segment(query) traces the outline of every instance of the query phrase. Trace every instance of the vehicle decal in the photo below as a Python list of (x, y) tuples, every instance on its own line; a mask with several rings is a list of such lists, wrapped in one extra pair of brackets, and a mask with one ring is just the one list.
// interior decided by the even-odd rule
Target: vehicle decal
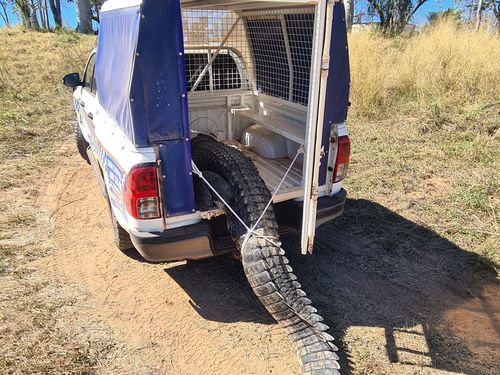
[(97, 157), (103, 171), (109, 198), (111, 206), (118, 211), (125, 220), (127, 216), (123, 197), (125, 188), (126, 174), (122, 167), (112, 158), (110, 154), (102, 145), (98, 140), (93, 131), (91, 131), (89, 142), (93, 150), (97, 153)]

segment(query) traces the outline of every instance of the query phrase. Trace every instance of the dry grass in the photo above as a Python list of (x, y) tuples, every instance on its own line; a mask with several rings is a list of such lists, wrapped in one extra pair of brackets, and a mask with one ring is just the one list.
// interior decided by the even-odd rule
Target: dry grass
[(465, 249), (482, 255), (485, 262), (498, 266), (500, 262), (499, 220), (500, 216), (500, 190), (498, 174), (500, 167), (500, 146), (498, 137), (500, 120), (500, 39), (497, 35), (484, 32), (476, 33), (460, 28), (451, 23), (441, 23), (421, 34), (408, 38), (388, 39), (376, 34), (352, 34), (350, 42), (352, 77), (351, 114), (349, 127), (353, 144), (351, 171), (347, 183), (351, 197), (374, 200), (410, 219), (426, 226)]
[(73, 33), (34, 33), (18, 28), (0, 30), (0, 160), (0, 172), (2, 176), (0, 183), (0, 189), (19, 186), (27, 175), (32, 175), (52, 162), (53, 149), (71, 133), (71, 126), (75, 120), (70, 110), (71, 99), (66, 88), (62, 84), (62, 76), (67, 72), (81, 71), (88, 53), (95, 43), (95, 37), (78, 35)]
[(68, 33), (46, 34), (29, 32), (19, 28), (9, 29), (0, 29), (0, 176), (0, 315), (0, 374), (59, 374), (63, 373), (82, 374), (93, 373), (97, 364), (104, 359), (115, 343), (108, 337), (92, 335), (87, 333), (91, 323), (78, 318), (70, 324), (61, 312), (72, 308), (80, 294), (57, 285), (33, 266), (33, 262), (53, 250), (48, 236), (51, 230), (50, 216), (35, 203), (40, 188), (36, 184), (42, 170), (52, 167), (58, 154), (57, 149), (63, 140), (67, 142), (73, 120), (69, 92), (60, 84), (64, 73), (81, 69), (87, 54), (95, 42), (95, 38)]
[(500, 38), (496, 34), (484, 32), (477, 33), (460, 27), (455, 23), (442, 22), (422, 33), (411, 37), (387, 38), (375, 33), (364, 33), (352, 34), (350, 40), (350, 53), (352, 69), (352, 85), (351, 100), (353, 102), (352, 115), (359, 117), (393, 118), (397, 115), (410, 115), (426, 121), (430, 118), (436, 119), (439, 115), (455, 117), (467, 111), (479, 110), (482, 106), (500, 102), (500, 94), (498, 84), (500, 77), (500, 67), (496, 62), (500, 61)]

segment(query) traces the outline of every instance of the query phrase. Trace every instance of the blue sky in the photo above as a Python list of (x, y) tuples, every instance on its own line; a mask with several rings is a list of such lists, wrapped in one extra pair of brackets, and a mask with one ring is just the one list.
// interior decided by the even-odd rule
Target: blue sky
[[(427, 22), (427, 13), (434, 11), (445, 10), (451, 7), (459, 7), (456, 1), (452, 0), (429, 0), (423, 5), (417, 11), (412, 21), (413, 23), (420, 24)], [(368, 2), (365, 0), (356, 0), (355, 11), (356, 14), (365, 9)], [(377, 20), (377, 18), (374, 19)]]
[[(414, 23), (421, 24), (425, 22), (427, 14), (432, 11), (445, 10), (451, 7), (458, 6), (454, 0), (430, 0), (422, 6), (417, 12), (413, 20)], [(67, 3), (63, 0), (63, 21), (65, 26), (72, 28), (76, 28), (76, 18), (75, 3)], [(358, 5), (355, 9), (356, 13), (358, 13), (359, 9), (365, 7), (366, 0), (360, 0), (357, 5)], [(10, 14), (11, 23), (18, 23), (19, 19), (14, 14)], [(0, 18), (0, 26), (3, 26), (3, 22)], [(51, 18), (51, 22), (53, 25), (53, 21)]]
[[(76, 28), (76, 16), (75, 3), (67, 3), (65, 0), (61, 1), (62, 5), (62, 10), (63, 24), (71, 28)], [(16, 15), (11, 12), (9, 16), (11, 24), (19, 23), (20, 19)], [(49, 10), (49, 17), (52, 26), (54, 23), (52, 17)], [(4, 25), (3, 19), (0, 19), (0, 26)]]

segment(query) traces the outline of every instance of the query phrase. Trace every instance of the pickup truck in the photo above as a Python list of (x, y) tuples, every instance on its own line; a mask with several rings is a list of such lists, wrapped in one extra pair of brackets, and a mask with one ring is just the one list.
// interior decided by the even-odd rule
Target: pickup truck
[(72, 88), (76, 114), (75, 135), (78, 152), (92, 166), (109, 208), (115, 243), (122, 251), (133, 247), (148, 261), (199, 259), (230, 252), (241, 258), (246, 275), (255, 293), (272, 315), (287, 328), (298, 349), (304, 374), (338, 374), (337, 356), (326, 327), (297, 282), (279, 241), (279, 236), (294, 233), (300, 235), (302, 253), (312, 252), (316, 227), (342, 214), (346, 197), (342, 184), (348, 172), (350, 143), (346, 126), (350, 77), (343, 3), (338, 1), (317, 0), (262, 1), (166, 0), (108, 0), (102, 6), (97, 48), (90, 53), (82, 75), (72, 73), (64, 76), (64, 84)]

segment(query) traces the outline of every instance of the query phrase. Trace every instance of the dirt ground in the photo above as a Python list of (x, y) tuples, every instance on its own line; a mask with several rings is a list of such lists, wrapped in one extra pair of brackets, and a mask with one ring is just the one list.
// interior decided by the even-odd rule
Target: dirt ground
[[(113, 247), (106, 203), (100, 195), (91, 168), (75, 155), (61, 161), (58, 167), (47, 172), (44, 191), (37, 203), (50, 212), (54, 228), (50, 237), (54, 247), (49, 256), (36, 261), (38, 266), (58, 284), (77, 289), (80, 294), (65, 320), (86, 318), (95, 331), (105, 332), (118, 344), (97, 367), (97, 373), (111, 374), (297, 374), (298, 365), (294, 349), (286, 336), (254, 297), (238, 261), (228, 256), (203, 261), (151, 264), (144, 262), (135, 252), (123, 253)], [(478, 256), (464, 251), (431, 231), (415, 224), (374, 202), (350, 199), (343, 217), (318, 230), (314, 256), (300, 257), (297, 238), (284, 239), (284, 247), (303, 287), (324, 317), (340, 347), (342, 374), (498, 374), (500, 367), (500, 301), (497, 281), (493, 272), (477, 270)]]

